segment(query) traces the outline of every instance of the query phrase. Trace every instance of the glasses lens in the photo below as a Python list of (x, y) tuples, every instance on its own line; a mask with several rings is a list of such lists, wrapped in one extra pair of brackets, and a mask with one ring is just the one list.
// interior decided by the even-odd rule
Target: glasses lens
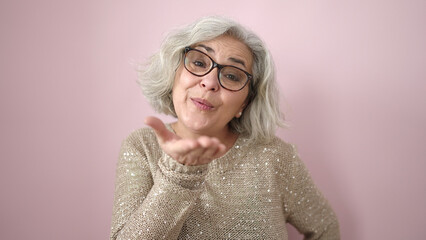
[(206, 73), (211, 69), (212, 63), (211, 59), (206, 55), (200, 52), (194, 50), (190, 50), (192, 51), (187, 52), (184, 63), (187, 70), (194, 74), (198, 75), (202, 75)]
[(230, 90), (239, 90), (243, 87), (244, 87), (248, 79), (247, 75), (241, 70), (235, 67), (230, 66), (226, 66), (221, 69), (219, 78), (222, 85), (224, 87)]
[[(223, 87), (229, 90), (236, 91), (241, 90), (245, 86), (248, 81), (248, 77), (246, 73), (240, 69), (236, 67), (230, 66), (219, 67), (219, 81), (222, 86)], [(205, 54), (196, 50), (191, 49), (187, 52), (185, 56), (184, 63), (186, 69), (193, 74), (199, 76), (203, 76), (211, 70), (213, 66), (213, 61)]]

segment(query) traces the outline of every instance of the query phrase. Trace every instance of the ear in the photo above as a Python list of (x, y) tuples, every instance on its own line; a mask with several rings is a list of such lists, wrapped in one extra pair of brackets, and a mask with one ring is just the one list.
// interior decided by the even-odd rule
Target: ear
[(242, 105), (241, 106), (238, 112), (236, 113), (235, 118), (239, 118), (241, 117), (244, 110), (249, 104), (251, 101), (251, 97), (250, 93), (249, 93), (246, 98)]
[(235, 118), (240, 118), (242, 115), (243, 111), (245, 108), (247, 104), (247, 101), (243, 103), (243, 104), (235, 116)]

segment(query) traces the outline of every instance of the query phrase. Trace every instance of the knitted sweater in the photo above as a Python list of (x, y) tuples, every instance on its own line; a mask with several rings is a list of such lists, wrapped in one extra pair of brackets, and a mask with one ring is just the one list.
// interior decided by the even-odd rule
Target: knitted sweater
[(233, 147), (223, 156), (206, 165), (196, 166), (186, 166), (179, 163), (163, 152), (152, 129), (144, 128), (135, 131), (123, 142), (117, 167), (111, 234), (112, 239), (287, 239), (286, 222), (290, 223), (305, 235), (305, 239), (340, 239), (338, 221), (327, 201), (314, 184), (305, 166), (299, 159), (293, 146), (277, 138), (267, 144), (254, 144), (240, 135)]

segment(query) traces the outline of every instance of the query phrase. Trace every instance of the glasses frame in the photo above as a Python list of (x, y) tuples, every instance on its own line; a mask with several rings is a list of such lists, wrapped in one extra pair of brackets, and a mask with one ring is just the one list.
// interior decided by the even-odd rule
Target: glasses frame
[[(253, 75), (252, 75), (246, 71), (238, 67), (231, 65), (222, 65), (217, 63), (208, 55), (200, 50), (189, 47), (185, 47), (184, 52), (184, 61), (183, 63), (186, 70), (192, 74), (196, 76), (201, 77), (206, 75), (210, 73), (213, 69), (217, 67), (218, 69), (218, 73), (217, 75), (218, 81), (221, 87), (225, 89), (230, 91), (235, 92), (242, 90), (253, 77)], [(247, 78), (246, 82), (243, 85), (240, 89), (236, 90), (229, 89), (222, 85), (222, 83), (220, 79), (220, 73), (223, 67), (231, 67), (236, 68), (240, 70), (246, 74)], [(187, 53), (191, 51), (196, 51), (206, 56), (210, 59), (212, 63), (211, 67), (206, 73), (202, 74), (196, 74), (189, 70), (186, 66), (185, 62), (187, 54)]]

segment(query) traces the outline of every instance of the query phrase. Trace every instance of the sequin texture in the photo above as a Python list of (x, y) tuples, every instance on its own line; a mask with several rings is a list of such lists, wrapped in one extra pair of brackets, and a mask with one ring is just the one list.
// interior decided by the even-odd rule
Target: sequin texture
[(115, 193), (111, 232), (111, 239), (287, 239), (286, 222), (290, 223), (311, 239), (339, 239), (339, 231), (337, 219), (329, 204), (314, 184), (305, 166), (298, 156), (295, 147), (277, 138), (268, 144), (253, 144), (240, 135), (234, 146), (223, 157), (216, 159), (208, 165), (198, 166), (184, 166), (162, 152), (157, 143), (154, 133), (149, 129), (140, 129), (131, 134), (123, 143), (117, 168)]

